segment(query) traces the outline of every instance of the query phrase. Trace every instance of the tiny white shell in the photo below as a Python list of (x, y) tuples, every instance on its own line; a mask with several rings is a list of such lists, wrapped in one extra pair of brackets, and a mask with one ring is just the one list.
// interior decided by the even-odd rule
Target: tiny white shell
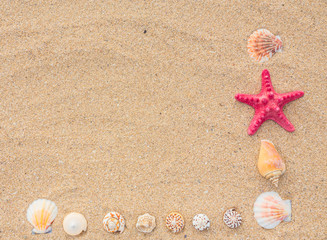
[(46, 233), (50, 233), (52, 230), (51, 225), (57, 215), (58, 211), (57, 207), (54, 202), (44, 199), (38, 199), (33, 202), (29, 207), (27, 211), (27, 218), (30, 223), (34, 226), (32, 233), (39, 234)]
[(287, 222), (291, 221), (291, 200), (284, 200), (275, 192), (265, 192), (260, 195), (255, 202), (253, 210), (254, 212), (254, 216), (256, 220), (260, 226), (266, 229), (272, 229), (276, 227), (279, 223), (283, 221)]
[(116, 212), (110, 212), (104, 217), (103, 221), (103, 225), (105, 230), (112, 233), (118, 232), (122, 233), (124, 230), (125, 225), (125, 221), (123, 217), (120, 213)]
[(224, 215), (223, 220), (226, 225), (230, 228), (236, 228), (240, 226), (242, 222), (242, 219), (240, 214), (236, 212), (237, 211), (233, 208), (228, 210), (227, 210)]
[(193, 221), (193, 226), (194, 226), (196, 230), (202, 231), (208, 229), (210, 226), (210, 221), (207, 215), (203, 214), (198, 214), (194, 216)]
[(155, 227), (156, 227), (155, 218), (156, 217), (149, 215), (151, 214), (146, 213), (146, 214), (139, 216), (138, 219), (136, 226), (136, 227), (139, 231), (144, 233), (148, 233), (152, 232)]
[(85, 218), (82, 214), (73, 212), (73, 213), (68, 214), (64, 219), (63, 224), (64, 231), (68, 234), (73, 236), (78, 235), (84, 231), (88, 230), (87, 229), (87, 222)]

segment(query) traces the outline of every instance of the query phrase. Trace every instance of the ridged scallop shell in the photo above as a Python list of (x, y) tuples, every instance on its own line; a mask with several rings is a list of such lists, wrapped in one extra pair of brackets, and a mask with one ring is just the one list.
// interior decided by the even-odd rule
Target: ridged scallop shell
[(57, 215), (58, 211), (57, 207), (54, 202), (44, 199), (38, 199), (33, 202), (29, 207), (27, 211), (27, 218), (30, 223), (34, 226), (32, 233), (40, 234), (44, 233), (48, 233), (52, 231), (51, 225)]
[(180, 214), (176, 212), (171, 212), (166, 218), (166, 225), (168, 229), (175, 233), (181, 232), (183, 230), (184, 226), (184, 220), (181, 214)]
[(81, 234), (82, 232), (87, 230), (87, 222), (85, 218), (82, 214), (73, 212), (73, 213), (68, 214), (64, 219), (63, 222), (63, 227), (65, 232), (70, 235), (75, 236)]
[(278, 186), (278, 182), (280, 177), (285, 173), (286, 169), (286, 167), (284, 162), (277, 151), (273, 143), (267, 140), (262, 140), (261, 143), (260, 152), (258, 162), (258, 169), (261, 175), (272, 182), (277, 188)]
[(260, 195), (255, 202), (253, 210), (254, 212), (254, 216), (256, 220), (260, 226), (266, 229), (272, 229), (276, 227), (279, 223), (283, 221), (287, 222), (291, 221), (291, 200), (282, 200), (280, 196), (275, 192), (265, 192)]
[(224, 214), (223, 219), (224, 223), (230, 228), (236, 228), (240, 226), (242, 222), (242, 220), (241, 215), (234, 209), (236, 208), (234, 208), (227, 210)]
[(252, 58), (261, 63), (262, 63), (269, 60), (276, 52), (281, 52), (282, 48), (282, 42), (279, 36), (276, 36), (269, 31), (265, 29), (260, 29), (256, 31), (249, 38), (247, 47), (249, 53)]
[(207, 215), (203, 214), (198, 214), (194, 216), (193, 221), (192, 223), (196, 230), (202, 231), (208, 229), (210, 226), (210, 221)]
[(104, 217), (103, 221), (103, 225), (105, 230), (112, 233), (118, 232), (122, 233), (124, 230), (125, 225), (125, 221), (122, 215), (117, 212), (110, 212)]
[(136, 226), (136, 227), (139, 231), (144, 233), (148, 233), (152, 232), (155, 227), (156, 227), (155, 218), (156, 217), (149, 215), (151, 214), (146, 213), (146, 214), (139, 216), (138, 219)]

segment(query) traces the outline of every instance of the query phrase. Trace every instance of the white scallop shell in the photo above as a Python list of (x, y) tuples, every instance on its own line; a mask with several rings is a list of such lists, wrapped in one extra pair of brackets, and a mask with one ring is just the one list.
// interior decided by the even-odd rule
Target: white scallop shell
[(193, 221), (193, 226), (194, 226), (196, 230), (202, 231), (208, 229), (210, 226), (210, 221), (207, 215), (203, 214), (198, 214), (194, 216)]
[(118, 232), (122, 233), (124, 230), (125, 225), (125, 221), (122, 215), (117, 212), (110, 212), (104, 217), (103, 221), (103, 225), (105, 230), (112, 233)]
[(84, 231), (88, 230), (87, 229), (87, 222), (85, 218), (82, 214), (73, 212), (73, 213), (68, 214), (64, 219), (63, 224), (64, 231), (68, 234), (73, 236), (78, 235)]
[(276, 227), (279, 223), (283, 221), (287, 222), (291, 221), (291, 200), (282, 200), (278, 193), (274, 192), (265, 192), (260, 195), (255, 202), (253, 210), (254, 212), (254, 216), (259, 225), (264, 228), (268, 229), (272, 229)]
[(170, 230), (175, 233), (181, 232), (183, 230), (184, 226), (184, 220), (181, 214), (175, 212), (171, 212), (166, 218), (166, 227)]
[(146, 214), (139, 216), (138, 219), (136, 226), (136, 227), (139, 231), (144, 233), (148, 233), (152, 232), (155, 227), (156, 227), (155, 218), (156, 217), (149, 215), (151, 214), (146, 213)]
[(240, 226), (242, 222), (242, 219), (240, 214), (236, 212), (235, 208), (233, 208), (228, 210), (227, 210), (224, 215), (223, 220), (226, 225), (230, 228), (236, 228)]
[(30, 223), (34, 226), (32, 233), (40, 234), (44, 233), (48, 233), (52, 231), (51, 225), (57, 215), (58, 211), (57, 207), (54, 202), (44, 199), (38, 199), (33, 202), (29, 207), (27, 211), (27, 218)]

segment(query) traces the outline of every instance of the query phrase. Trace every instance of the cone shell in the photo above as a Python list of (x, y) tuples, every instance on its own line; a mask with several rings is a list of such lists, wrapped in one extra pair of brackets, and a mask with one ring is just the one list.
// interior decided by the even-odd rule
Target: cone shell
[(87, 230), (87, 222), (85, 218), (82, 214), (73, 212), (73, 213), (68, 214), (64, 219), (63, 224), (64, 231), (68, 234), (74, 236), (81, 234), (82, 232)]
[(273, 229), (282, 221), (288, 222), (291, 221), (291, 200), (282, 200), (280, 196), (275, 192), (265, 192), (260, 195), (255, 202), (253, 210), (254, 212), (254, 216), (256, 220), (260, 226), (266, 229)]
[(34, 226), (32, 233), (40, 234), (44, 233), (48, 233), (52, 231), (51, 225), (57, 215), (58, 211), (57, 207), (54, 202), (44, 199), (38, 199), (33, 202), (29, 207), (27, 211), (27, 218), (30, 223)]
[(269, 60), (276, 52), (281, 52), (282, 48), (282, 42), (279, 36), (276, 36), (269, 31), (265, 29), (260, 29), (256, 31), (249, 38), (247, 47), (249, 53), (252, 58), (261, 63), (262, 63)]
[(242, 222), (242, 220), (241, 215), (237, 212), (235, 208), (234, 208), (227, 210), (224, 214), (223, 219), (224, 223), (230, 228), (236, 228), (240, 226)]
[(108, 232), (114, 233), (118, 232), (122, 233), (124, 230), (125, 225), (125, 221), (122, 215), (117, 212), (110, 212), (104, 217), (103, 222), (104, 229)]
[(203, 214), (198, 214), (194, 216), (193, 221), (193, 226), (194, 226), (196, 230), (202, 231), (208, 229), (210, 226), (210, 221), (207, 215)]
[(166, 227), (170, 230), (175, 233), (181, 232), (183, 230), (184, 226), (184, 220), (181, 214), (180, 214), (176, 212), (173, 212), (169, 214), (166, 219)]
[(139, 216), (138, 219), (136, 226), (136, 227), (139, 231), (144, 233), (148, 233), (152, 232), (155, 227), (156, 227), (155, 218), (156, 217), (149, 215), (151, 214), (146, 213), (146, 214)]
[(258, 165), (258, 169), (261, 175), (272, 182), (277, 188), (279, 179), (284, 173), (286, 169), (285, 163), (284, 162), (278, 153), (273, 143), (267, 140), (262, 140), (261, 142), (261, 146), (259, 156)]

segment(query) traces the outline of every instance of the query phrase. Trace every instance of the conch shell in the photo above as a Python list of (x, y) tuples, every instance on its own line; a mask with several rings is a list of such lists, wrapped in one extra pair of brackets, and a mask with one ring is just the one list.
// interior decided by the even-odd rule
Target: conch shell
[(261, 175), (272, 182), (277, 188), (279, 179), (284, 173), (286, 169), (285, 163), (284, 162), (280, 156), (275, 148), (274, 144), (270, 141), (266, 140), (262, 140), (261, 145), (258, 163), (258, 168)]

